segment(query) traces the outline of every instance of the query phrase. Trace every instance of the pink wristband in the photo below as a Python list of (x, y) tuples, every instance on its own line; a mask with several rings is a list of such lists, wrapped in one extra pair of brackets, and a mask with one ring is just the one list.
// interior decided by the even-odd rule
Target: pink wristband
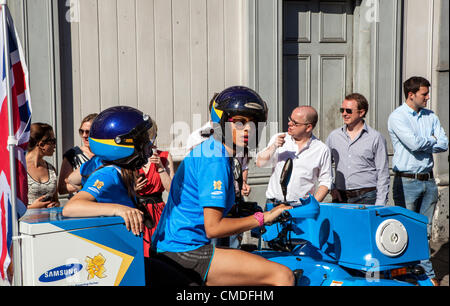
[(257, 212), (253, 215), (258, 222), (259, 222), (259, 226), (261, 227), (264, 226), (264, 214), (260, 212)]

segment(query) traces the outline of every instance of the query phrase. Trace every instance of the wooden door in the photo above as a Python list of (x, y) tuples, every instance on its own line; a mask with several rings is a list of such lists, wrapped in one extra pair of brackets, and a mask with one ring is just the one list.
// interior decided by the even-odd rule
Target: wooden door
[(283, 128), (287, 130), (287, 118), (295, 107), (302, 105), (311, 105), (319, 112), (319, 123), (313, 133), (324, 141), (331, 131), (342, 124), (342, 120), (338, 110), (346, 94), (352, 92), (353, 22), (353, 1), (349, 0), (343, 1), (287, 1), (283, 3), (283, 104)]

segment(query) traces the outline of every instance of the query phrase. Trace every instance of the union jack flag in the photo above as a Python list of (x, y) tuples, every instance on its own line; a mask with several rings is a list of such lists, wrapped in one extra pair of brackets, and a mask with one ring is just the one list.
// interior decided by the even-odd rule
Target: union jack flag
[[(27, 195), (27, 176), (25, 155), (29, 139), (29, 132), (31, 121), (31, 109), (29, 88), (27, 86), (28, 74), (23, 55), (23, 52), (14, 27), (13, 21), (6, 6), (3, 6), (0, 10), (4, 9), (6, 13), (7, 26), (3, 24), (2, 18), (0, 18), (0, 72), (2, 75), (0, 89), (0, 276), (3, 280), (7, 280), (7, 270), (11, 262), (10, 254), (12, 238), (12, 227), (11, 204), (12, 194), (11, 189), (10, 158), (8, 144), (9, 131), (8, 118), (8, 103), (7, 94), (6, 73), (9, 72), (10, 77), (11, 97), (14, 131), (17, 141), (16, 158), (15, 162), (16, 166), (16, 195), (17, 200), (16, 209), (19, 217), (25, 213), (28, 202)], [(5, 67), (5, 49), (4, 32), (6, 30), (9, 44), (9, 55), (10, 67)]]

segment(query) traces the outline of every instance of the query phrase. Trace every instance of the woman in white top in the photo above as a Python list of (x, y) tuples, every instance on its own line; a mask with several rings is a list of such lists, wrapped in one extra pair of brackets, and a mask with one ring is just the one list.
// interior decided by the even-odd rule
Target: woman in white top
[(57, 193), (57, 174), (55, 168), (49, 163), (44, 160), (44, 157), (49, 157), (53, 155), (55, 151), (56, 141), (55, 135), (53, 129), (50, 125), (43, 123), (33, 123), (30, 128), (30, 136), (26, 158), (28, 177), (28, 201), (30, 209), (37, 208), (50, 208), (59, 206), (59, 204)]

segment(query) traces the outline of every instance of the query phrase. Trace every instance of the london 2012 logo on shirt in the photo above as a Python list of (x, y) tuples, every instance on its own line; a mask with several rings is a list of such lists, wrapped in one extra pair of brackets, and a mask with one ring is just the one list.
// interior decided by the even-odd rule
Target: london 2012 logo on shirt
[(97, 180), (94, 185), (97, 189), (100, 189), (104, 186), (104, 182), (102, 182), (98, 180)]
[(88, 189), (97, 194), (99, 194), (101, 189), (103, 188), (104, 184), (104, 182), (97, 180), (94, 184), (93, 186), (89, 187), (88, 188)]
[(213, 185), (214, 189), (214, 191), (210, 194), (213, 195), (219, 195), (223, 194), (222, 189), (222, 183), (219, 179), (219, 181), (214, 181)]

